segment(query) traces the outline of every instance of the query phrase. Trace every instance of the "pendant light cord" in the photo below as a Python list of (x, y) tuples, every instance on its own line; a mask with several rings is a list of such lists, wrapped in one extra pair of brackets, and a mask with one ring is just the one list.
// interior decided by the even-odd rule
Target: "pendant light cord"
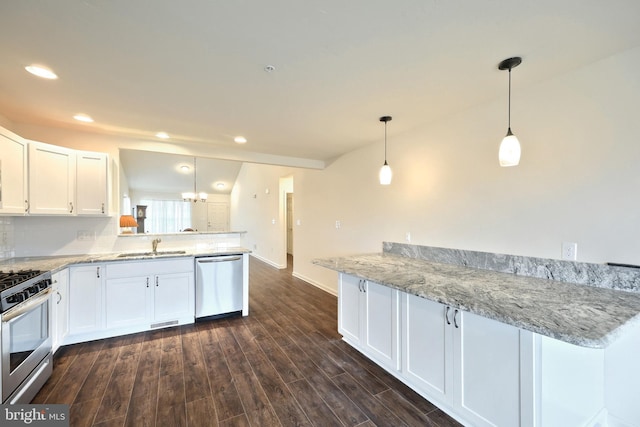
[(384, 146), (384, 157), (385, 163), (383, 164), (387, 164), (387, 158), (386, 160), (387, 152), (387, 123), (385, 120), (385, 129)]
[(508, 128), (510, 131), (510, 121), (511, 103), (511, 72), (512, 68), (510, 66), (509, 68), (509, 80), (508, 99)]

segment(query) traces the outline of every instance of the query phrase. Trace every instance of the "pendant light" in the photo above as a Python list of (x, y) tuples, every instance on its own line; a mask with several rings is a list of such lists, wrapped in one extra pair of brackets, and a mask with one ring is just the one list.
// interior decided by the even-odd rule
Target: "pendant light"
[(392, 171), (390, 167), (387, 162), (386, 156), (387, 148), (387, 122), (392, 120), (392, 116), (382, 116), (379, 120), (384, 123), (385, 130), (384, 143), (384, 163), (380, 170), (379, 175), (379, 181), (381, 185), (390, 185), (392, 178)]
[(521, 149), (520, 144), (516, 136), (512, 132), (510, 126), (511, 94), (511, 70), (521, 64), (523, 58), (519, 57), (514, 57), (503, 60), (498, 66), (499, 70), (509, 70), (508, 115), (508, 130), (500, 145), (499, 152), (499, 162), (502, 167), (516, 166), (519, 164), (521, 153)]
[(193, 192), (183, 192), (182, 197), (184, 201), (191, 201), (196, 202), (200, 201), (202, 202), (206, 202), (208, 194), (204, 192), (197, 193), (197, 188), (196, 190), (197, 184), (196, 176), (197, 171), (196, 166), (196, 158), (194, 157), (193, 165), (194, 173), (194, 179)]

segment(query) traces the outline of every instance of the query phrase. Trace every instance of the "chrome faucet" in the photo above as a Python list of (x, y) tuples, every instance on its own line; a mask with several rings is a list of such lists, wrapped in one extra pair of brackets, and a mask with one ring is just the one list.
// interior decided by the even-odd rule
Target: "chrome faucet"
[(160, 238), (157, 238), (152, 240), (152, 249), (154, 254), (157, 253), (157, 247), (161, 240)]

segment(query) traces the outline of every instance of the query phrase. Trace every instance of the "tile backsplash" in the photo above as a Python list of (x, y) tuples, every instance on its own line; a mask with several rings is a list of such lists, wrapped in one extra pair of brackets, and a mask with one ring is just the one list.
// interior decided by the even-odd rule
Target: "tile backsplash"
[(4, 235), (3, 230), (7, 228), (7, 244), (0, 246), (4, 259), (16, 257), (57, 256), (87, 254), (97, 254), (143, 250), (151, 250), (151, 241), (158, 236), (162, 239), (159, 247), (164, 250), (171, 249), (215, 249), (242, 246), (244, 233), (219, 233), (214, 234), (180, 233), (161, 235), (118, 235), (118, 217), (82, 217), (27, 216), (23, 217), (1, 217), (0, 222), (0, 244)]
[(7, 259), (11, 258), (15, 256), (15, 249), (14, 228), (13, 217), (6, 217), (0, 216), (0, 260)]

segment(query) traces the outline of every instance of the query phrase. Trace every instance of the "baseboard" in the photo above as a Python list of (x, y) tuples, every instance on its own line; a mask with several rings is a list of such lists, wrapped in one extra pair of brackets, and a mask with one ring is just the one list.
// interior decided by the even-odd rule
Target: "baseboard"
[(251, 253), (250, 256), (254, 257), (259, 260), (273, 267), (278, 269), (282, 269), (286, 268), (286, 265), (284, 265), (278, 264), (269, 259), (263, 257), (254, 253)]
[(337, 289), (334, 289), (330, 288), (323, 284), (315, 281), (309, 278), (294, 271), (292, 274), (292, 276), (304, 281), (328, 293), (332, 295), (337, 296)]

